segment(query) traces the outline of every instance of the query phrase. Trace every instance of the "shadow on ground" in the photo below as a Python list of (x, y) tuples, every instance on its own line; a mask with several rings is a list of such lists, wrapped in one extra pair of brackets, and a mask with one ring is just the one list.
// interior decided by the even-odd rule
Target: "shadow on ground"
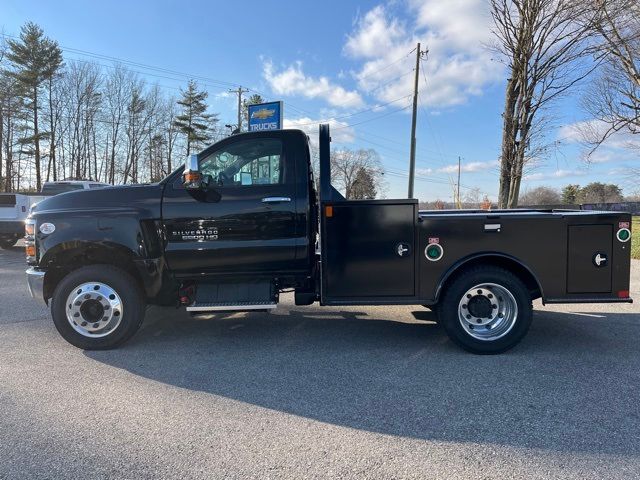
[[(270, 314), (252, 313), (243, 317), (220, 315), (206, 321), (150, 309), (143, 330), (125, 346), (115, 351), (85, 353), (91, 358), (153, 380), (183, 388), (212, 394), (340, 426), (393, 435), (441, 441), (490, 443), (567, 452), (608, 453), (637, 456), (640, 452), (640, 355), (638, 351), (640, 332), (640, 314), (606, 314), (603, 318), (554, 312), (537, 312), (529, 335), (517, 348), (500, 356), (474, 356), (453, 346), (436, 323), (403, 323), (368, 317), (364, 312), (344, 312), (295, 307), (289, 312)], [(413, 312), (419, 320), (430, 320), (430, 312)]]

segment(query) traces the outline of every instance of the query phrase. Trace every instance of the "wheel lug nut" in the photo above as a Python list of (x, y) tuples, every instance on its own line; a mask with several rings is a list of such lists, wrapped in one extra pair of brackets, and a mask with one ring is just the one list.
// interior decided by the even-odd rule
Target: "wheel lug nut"
[(490, 299), (494, 297), (493, 296), (492, 294), (488, 294), (488, 298)]

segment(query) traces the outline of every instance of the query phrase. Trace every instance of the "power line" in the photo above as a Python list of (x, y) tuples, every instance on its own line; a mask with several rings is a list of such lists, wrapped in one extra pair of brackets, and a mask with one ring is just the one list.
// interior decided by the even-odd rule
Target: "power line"
[(403, 60), (408, 57), (415, 51), (416, 51), (416, 48), (414, 48), (406, 54), (394, 61), (393, 61), (385, 66), (377, 69), (370, 73), (366, 75), (359, 78), (360, 81), (364, 79), (368, 78), (376, 74), (386, 70), (392, 66)]
[(412, 106), (409, 104), (405, 106), (395, 110), (390, 111), (382, 115), (358, 122), (338, 127), (334, 127), (334, 130), (338, 130), (355, 126), (373, 121), (386, 117), (407, 109)]
[[(61, 50), (95, 58), (110, 60), (124, 64), (131, 65), (154, 71), (176, 75), (195, 80), (199, 79), (228, 88), (229, 87), (238, 87), (239, 84), (216, 79), (200, 75), (191, 74), (156, 66), (112, 56), (88, 51), (71, 47), (68, 47), (59, 45)], [(16, 40), (20, 38), (18, 37), (3, 33), (0, 33), (0, 35)]]
[(382, 108), (391, 104), (396, 103), (407, 98), (410, 95), (406, 95), (396, 99), (383, 104), (376, 105), (372, 107), (365, 109), (352, 113), (320, 120), (312, 122), (304, 123), (294, 123), (295, 126), (303, 126), (314, 125), (320, 123), (340, 120), (358, 115)]

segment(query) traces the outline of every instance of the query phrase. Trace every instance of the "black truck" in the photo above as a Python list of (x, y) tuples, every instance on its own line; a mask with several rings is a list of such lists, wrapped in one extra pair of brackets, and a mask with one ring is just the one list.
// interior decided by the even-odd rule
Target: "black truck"
[(74, 192), (56, 196), (38, 203), (26, 222), (27, 279), (31, 295), (50, 304), (53, 320), (60, 334), (71, 344), (84, 349), (114, 348), (132, 336), (143, 322), (146, 304), (179, 305), (196, 314), (223, 311), (269, 310), (276, 307), (282, 290), (294, 290), (296, 305), (422, 305), (433, 310), (452, 341), (473, 353), (500, 353), (512, 347), (526, 334), (532, 319), (532, 300), (539, 298), (545, 303), (629, 302), (631, 217), (624, 213), (559, 210), (496, 210), (420, 211), (416, 199), (382, 200), (347, 200), (331, 185), (329, 127), (321, 124), (319, 135), (319, 188), (314, 181), (308, 136), (299, 129), (244, 133), (224, 139), (188, 159), (186, 164), (158, 183)]

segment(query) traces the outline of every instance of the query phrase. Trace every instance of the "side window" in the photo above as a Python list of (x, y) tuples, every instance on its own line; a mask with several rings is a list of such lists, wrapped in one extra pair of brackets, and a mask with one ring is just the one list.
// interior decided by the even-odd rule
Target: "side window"
[(282, 154), (282, 144), (280, 140), (267, 138), (241, 141), (229, 145), (205, 157), (200, 160), (200, 170), (202, 174), (211, 176), (213, 184), (220, 186), (276, 185), (286, 183), (284, 163), (284, 158)]

